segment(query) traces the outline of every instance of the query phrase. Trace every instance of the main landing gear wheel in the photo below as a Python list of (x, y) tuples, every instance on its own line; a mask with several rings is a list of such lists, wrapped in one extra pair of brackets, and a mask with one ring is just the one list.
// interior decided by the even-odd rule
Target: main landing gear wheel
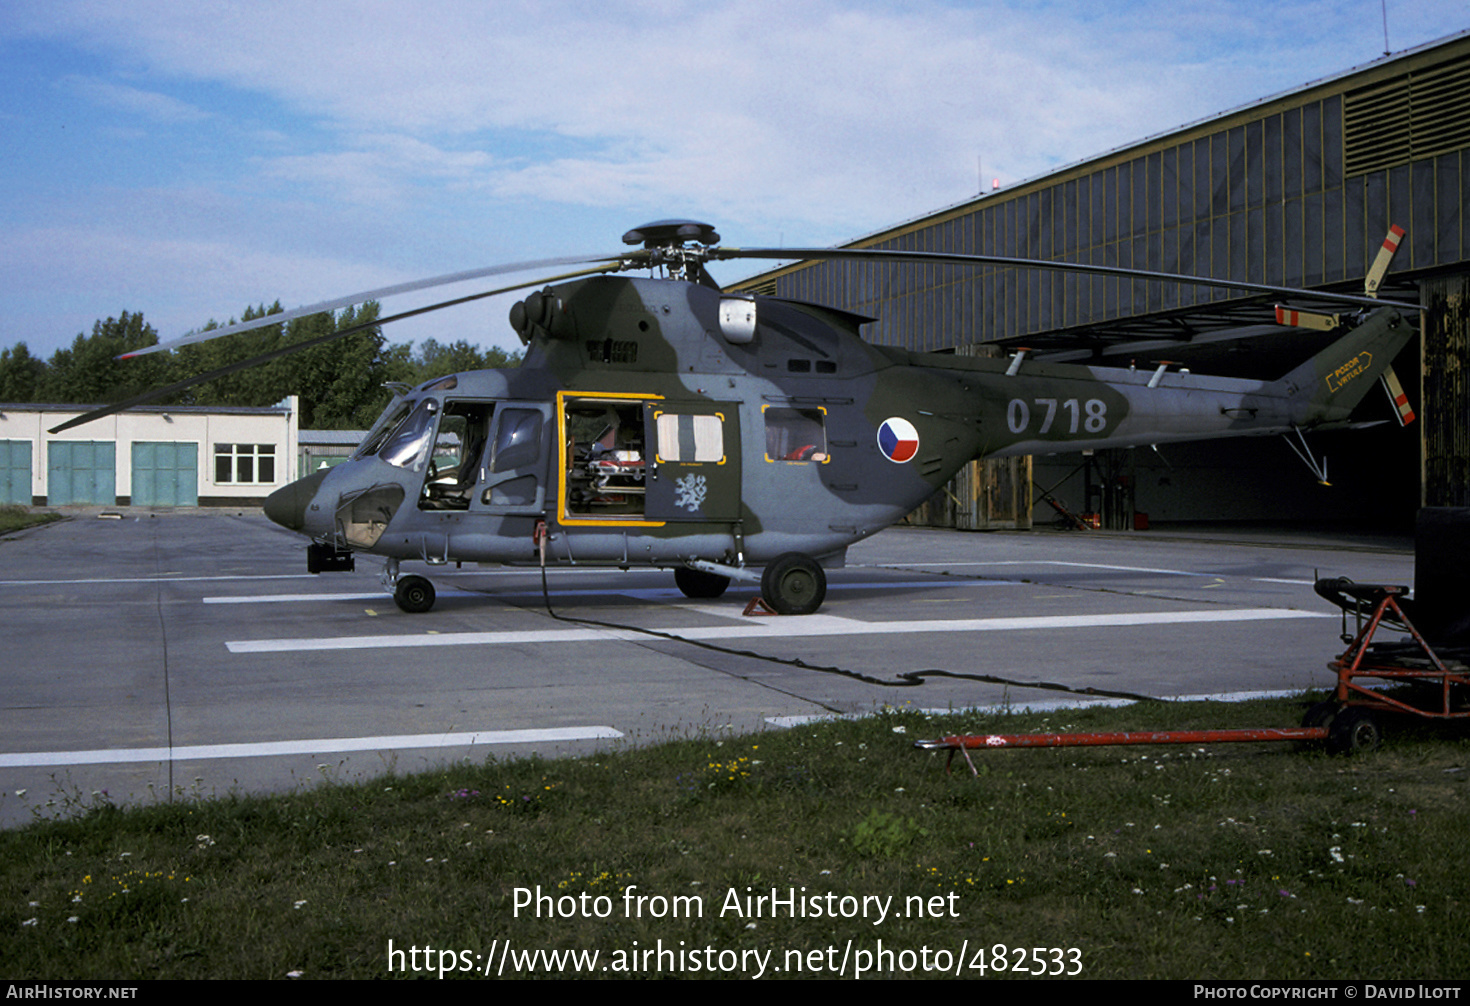
[(419, 576), (411, 575), (399, 578), (394, 589), (394, 600), (398, 607), (406, 613), (423, 613), (431, 610), (436, 598), (435, 590), (430, 580)]
[(718, 598), (724, 594), (730, 583), (729, 577), (687, 567), (679, 567), (674, 570), (675, 585), (687, 597), (693, 599), (711, 599)]
[(825, 597), (826, 579), (824, 571), (816, 561), (800, 553), (791, 552), (781, 555), (765, 568), (762, 578), (762, 597), (768, 606), (779, 614), (810, 614), (818, 609)]

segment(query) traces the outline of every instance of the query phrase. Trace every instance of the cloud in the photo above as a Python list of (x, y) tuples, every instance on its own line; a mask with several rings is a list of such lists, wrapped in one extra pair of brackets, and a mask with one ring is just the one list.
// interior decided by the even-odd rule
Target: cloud
[[(103, 0), (11, 0), (0, 36), (64, 55), (56, 89), (135, 117), (116, 125), (174, 122), (177, 145), (122, 144), (76, 170), (76, 184), (15, 186), (1, 212), (14, 233), (43, 229), (42, 205), (120, 238), (130, 223), (162, 244), (126, 251), (166, 270), (217, 245), (223, 257), (259, 269), (251, 298), (310, 278), (298, 301), (472, 264), (606, 245), (633, 223), (668, 215), (703, 215), (736, 244), (818, 244), (849, 239), (970, 197), (993, 176), (1012, 183), (1375, 58), (1382, 46), (1382, 17), (1315, 0), (1261, 6), (1254, 0), (1141, 0), (1105, 7), (1078, 0), (883, 3), (870, 0), (662, 0), (650, 3), (566, 0), (299, 3), (294, 0), (167, 0), (121, 5)], [(1396, 48), (1438, 36), (1464, 22), (1463, 3), (1390, 4), (1390, 27)], [(105, 262), (103, 244), (74, 250), (101, 276), (129, 274), (132, 309), (173, 297), (127, 262)], [(203, 198), (171, 209), (135, 192), (135, 181), (205, 188), (237, 206), (227, 220)], [(57, 259), (55, 275), (71, 283), (77, 268)], [(208, 272), (208, 285), (231, 279), (222, 267)]]
[(208, 113), (188, 103), (163, 94), (92, 77), (69, 75), (58, 80), (58, 86), (99, 106), (162, 122), (195, 122), (208, 118)]
[[(779, 215), (846, 232), (874, 220), (874, 206), (896, 206), (906, 215), (973, 195), (976, 159), (1011, 181), (1218, 109), (1221, 92), (1213, 59), (1234, 59), (1245, 70), (1264, 58), (1240, 53), (1235, 39), (1256, 37), (1271, 19), (1247, 6), (1142, 4), (1092, 19), (1086, 5), (1050, 4), (1034, 10), (1002, 4), (783, 2), (620, 4), (563, 3), (301, 4), (286, 2), (158, 4), (125, 8), (81, 0), (47, 7), (46, 30), (85, 37), (90, 46), (121, 50), (154, 77), (219, 83), (263, 96), (328, 129), (329, 148), (290, 152), (260, 162), (268, 176), (325, 187), (353, 200), (389, 199), (406, 186), (453, 181), (511, 198), (575, 203), (627, 199), (642, 205), (663, 191), (700, 204), (724, 204), (750, 220), (772, 206)], [(1234, 87), (1242, 100), (1259, 92), (1253, 71)]]
[(404, 188), (411, 183), (471, 187), (480, 184), (495, 160), (485, 152), (448, 150), (409, 136), (377, 134), (356, 138), (351, 149), (261, 158), (266, 174), (277, 179), (322, 187), (351, 202), (380, 207), (385, 201), (402, 202), (406, 195)]

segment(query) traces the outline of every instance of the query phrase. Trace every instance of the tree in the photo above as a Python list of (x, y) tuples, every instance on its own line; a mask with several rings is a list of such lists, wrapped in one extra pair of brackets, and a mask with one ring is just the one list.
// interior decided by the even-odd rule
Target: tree
[[(288, 393), (281, 379), (285, 372), (278, 361), (263, 366), (247, 368), (184, 391), (185, 401), (190, 404), (207, 405), (268, 406), (280, 401)], [(282, 325), (271, 325), (230, 337), (198, 343), (175, 350), (176, 369), (181, 379), (223, 368), (279, 348), (282, 344)], [(252, 321), (283, 311), (278, 301), (269, 307), (263, 305), (247, 307), (239, 320)], [(201, 330), (209, 331), (222, 327), (212, 319)], [(233, 317), (227, 324), (235, 324)]]
[(512, 356), (495, 347), (484, 350), (473, 347), (464, 339), (445, 345), (430, 337), (422, 342), (413, 361), (415, 372), (412, 383), (417, 384), (432, 378), (458, 372), (485, 369), (498, 369), (516, 366), (519, 362), (519, 355)]
[(96, 322), (90, 336), (79, 333), (70, 348), (59, 350), (51, 357), (36, 393), (39, 400), (57, 403), (111, 403), (139, 394), (151, 388), (169, 383), (172, 375), (171, 356), (164, 354), (153, 354), (131, 360), (116, 360), (120, 354), (158, 344), (157, 332), (144, 322), (142, 315), (123, 312), (119, 317)]
[(38, 401), (37, 394), (45, 377), (46, 365), (44, 361), (31, 355), (25, 342), (20, 342), (12, 349), (0, 350), (0, 402), (13, 403), (28, 403)]
[[(0, 402), (111, 403), (197, 375), (225, 368), (292, 345), (365, 325), (362, 331), (220, 377), (156, 400), (160, 404), (261, 407), (276, 404), (292, 394), (300, 395), (303, 428), (368, 428), (389, 399), (382, 385), (397, 381), (415, 386), (450, 373), (517, 366), (520, 358), (496, 348), (480, 349), (461, 339), (445, 344), (427, 338), (416, 350), (409, 344), (386, 344), (378, 324), (379, 304), (371, 302), (336, 313), (321, 313), (227, 337), (122, 361), (114, 359), (122, 353), (158, 344), (157, 333), (137, 314), (127, 313), (95, 323), (91, 335), (78, 334), (71, 347), (57, 351), (48, 363), (32, 356), (24, 342), (0, 352)], [(254, 321), (283, 311), (279, 302), (247, 307), (239, 320)], [(202, 331), (222, 327), (211, 319)]]

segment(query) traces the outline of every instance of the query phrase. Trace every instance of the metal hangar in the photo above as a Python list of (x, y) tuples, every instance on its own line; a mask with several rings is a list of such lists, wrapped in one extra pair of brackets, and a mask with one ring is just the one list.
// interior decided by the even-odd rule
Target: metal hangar
[[(1160, 520), (1364, 518), (1403, 525), (1419, 506), (1470, 505), (1470, 384), (1461, 377), (1470, 331), (1470, 228), (1465, 215), (1470, 179), (1470, 37), (1467, 31), (976, 198), (853, 242), (854, 247), (965, 252), (1085, 262), (1305, 288), (1358, 291), (1391, 223), (1408, 231), (1384, 286), (1397, 299), (1422, 303), (1421, 336), (1396, 363), (1420, 422), (1400, 430), (1386, 396), (1371, 396), (1357, 419), (1386, 422), (1373, 430), (1323, 434), (1310, 447), (1329, 458), (1331, 489), (1323, 488), (1280, 440), (1212, 442), (1084, 460), (1077, 456), (1035, 459), (1035, 473), (980, 463), (929, 505), (929, 520), (973, 527), (1026, 525), (1033, 500), (1031, 486), (1051, 487), (1079, 511), (1111, 509), (1119, 527), (1145, 512)], [(1271, 304), (1207, 287), (1028, 270), (803, 261), (738, 283), (745, 290), (836, 305), (874, 315), (869, 340), (919, 351), (1005, 355), (1026, 346), (1034, 358), (1145, 366), (1166, 359), (1205, 373), (1275, 378), (1318, 348), (1304, 331), (1262, 324)]]

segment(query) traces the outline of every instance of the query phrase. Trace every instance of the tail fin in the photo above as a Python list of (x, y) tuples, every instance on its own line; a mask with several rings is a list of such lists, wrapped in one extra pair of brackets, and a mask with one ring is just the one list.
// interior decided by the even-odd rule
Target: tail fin
[(1396, 309), (1385, 307), (1374, 310), (1359, 324), (1339, 340), (1273, 383), (1272, 389), (1291, 398), (1292, 425), (1305, 428), (1346, 422), (1353, 409), (1369, 391), (1413, 334), (1414, 329)]

